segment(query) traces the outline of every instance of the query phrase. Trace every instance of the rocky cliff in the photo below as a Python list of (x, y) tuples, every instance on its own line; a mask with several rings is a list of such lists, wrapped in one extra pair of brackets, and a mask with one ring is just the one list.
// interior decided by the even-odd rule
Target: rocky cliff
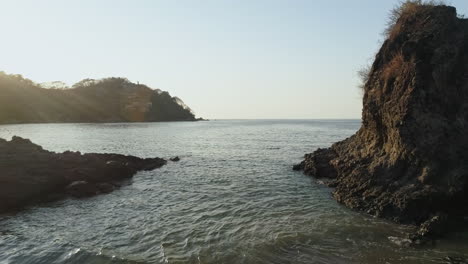
[(388, 36), (376, 56), (364, 87), (362, 126), (356, 134), (325, 149), (319, 149), (305, 156), (304, 161), (293, 168), (317, 177), (330, 178), (330, 186), (335, 187), (333, 194), (337, 201), (349, 207), (399, 222), (421, 225), (420, 235), (429, 236), (436, 232), (436, 227), (448, 218), (453, 219), (465, 216), (468, 212), (468, 20), (458, 18), (455, 7), (427, 5), (415, 3), (402, 8), (394, 25), (389, 29)]
[(112, 154), (82, 154), (78, 152), (72, 152), (56, 153), (47, 151), (28, 140), (16, 136), (10, 142), (0, 138), (0, 213), (32, 203), (54, 199), (68, 195), (75, 197), (85, 197), (110, 192), (119, 187), (122, 180), (130, 178), (139, 170), (153, 170), (166, 164), (165, 160), (158, 158), (141, 159), (137, 157)]
[(167, 92), (156, 89), (152, 89), (145, 85), (133, 83), (123, 78), (108, 78), (100, 80), (85, 79), (69, 88), (57, 83), (39, 85), (19, 75), (10, 75), (0, 72), (0, 123), (26, 123), (101, 122), (146, 122), (169, 121), (192, 121), (196, 120), (190, 108), (183, 103), (179, 98), (173, 97)]

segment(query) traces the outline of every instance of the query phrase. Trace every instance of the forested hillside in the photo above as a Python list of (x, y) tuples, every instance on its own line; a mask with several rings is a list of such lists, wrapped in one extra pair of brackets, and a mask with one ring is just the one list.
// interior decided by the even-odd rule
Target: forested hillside
[(152, 89), (145, 85), (133, 83), (124, 78), (107, 78), (99, 80), (87, 79), (81, 81), (68, 88), (55, 88), (54, 86), (40, 85), (19, 75), (10, 75), (0, 71), (0, 123), (29, 123), (74, 122), (146, 122), (169, 121), (192, 121), (196, 120), (190, 108), (185, 105), (180, 98), (170, 96), (168, 92), (157, 89)]

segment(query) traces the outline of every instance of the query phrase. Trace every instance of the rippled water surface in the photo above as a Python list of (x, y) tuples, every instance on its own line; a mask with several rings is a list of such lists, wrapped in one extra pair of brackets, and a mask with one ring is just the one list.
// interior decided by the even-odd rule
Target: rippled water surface
[(360, 126), (360, 121), (277, 120), (231, 121), (127, 124), (44, 124), (0, 126), (0, 137), (7, 138), (16, 135), (29, 138), (47, 149), (55, 151), (110, 152), (147, 157), (181, 157), (181, 162), (173, 163), (151, 172), (139, 172), (129, 184), (110, 194), (86, 199), (69, 199), (31, 207), (19, 213), (0, 216), (0, 263), (252, 263), (447, 263), (449, 257), (454, 259), (468, 256), (468, 235), (464, 233), (455, 234), (431, 247), (419, 248), (405, 248), (392, 243), (388, 237), (404, 237), (412, 228), (400, 226), (353, 212), (337, 204), (330, 196), (330, 190), (310, 178), (290, 169), (293, 164), (299, 162), (304, 154), (352, 135)]

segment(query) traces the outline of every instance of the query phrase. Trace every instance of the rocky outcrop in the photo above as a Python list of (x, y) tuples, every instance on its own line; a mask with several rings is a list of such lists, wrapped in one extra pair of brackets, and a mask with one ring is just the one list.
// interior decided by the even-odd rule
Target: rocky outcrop
[(330, 178), (329, 185), (335, 187), (333, 195), (337, 201), (351, 208), (361, 210), (373, 215), (390, 219), (402, 223), (421, 225), (419, 232), (422, 237), (434, 234), (430, 229), (446, 226), (447, 219), (462, 219), (468, 212), (468, 21), (457, 17), (456, 9), (452, 7), (415, 4), (410, 8), (401, 10), (401, 15), (390, 31), (387, 39), (376, 56), (364, 88), (362, 126), (356, 134), (325, 149), (319, 149), (305, 156), (305, 160), (293, 168), (319, 178)]
[(56, 153), (48, 151), (26, 139), (14, 136), (10, 142), (0, 138), (0, 212), (4, 212), (27, 204), (46, 200), (63, 195), (69, 195), (75, 197), (86, 197), (102, 193), (108, 193), (120, 186), (119, 182), (132, 177), (138, 170), (153, 170), (166, 164), (165, 160), (158, 158), (150, 158), (144, 159), (132, 156), (113, 154), (82, 154), (78, 152), (72, 152)]

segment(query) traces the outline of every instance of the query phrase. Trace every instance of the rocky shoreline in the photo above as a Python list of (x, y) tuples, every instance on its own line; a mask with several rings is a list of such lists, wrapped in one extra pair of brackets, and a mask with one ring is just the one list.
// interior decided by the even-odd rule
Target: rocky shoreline
[(315, 177), (329, 179), (328, 185), (334, 188), (333, 195), (336, 200), (348, 207), (397, 222), (419, 226), (419, 230), (410, 237), (412, 241), (417, 242), (442, 235), (450, 229), (467, 226), (466, 219), (468, 212), (468, 28), (468, 19), (458, 18), (454, 7), (414, 4), (401, 11), (400, 16), (389, 32), (388, 37), (377, 54), (364, 86), (362, 126), (356, 134), (325, 149), (319, 149), (305, 156), (304, 160), (293, 168)]
[(147, 171), (159, 168), (166, 164), (166, 160), (159, 158), (148, 158), (144, 159), (132, 156), (113, 154), (82, 154), (78, 152), (72, 152), (56, 153), (48, 151), (26, 139), (14, 136), (10, 142), (0, 138), (0, 213), (17, 209), (30, 204), (69, 196), (79, 198), (111, 192), (120, 186), (122, 181), (130, 178), (139, 171), (145, 170)]

